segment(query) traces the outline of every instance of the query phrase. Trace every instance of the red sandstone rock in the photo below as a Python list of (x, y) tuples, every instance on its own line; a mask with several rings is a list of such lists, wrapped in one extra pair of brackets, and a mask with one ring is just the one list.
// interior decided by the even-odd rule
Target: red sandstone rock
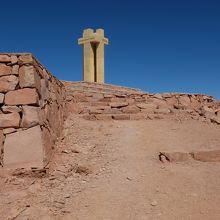
[(11, 60), (10, 56), (1, 54), (0, 57), (0, 62), (2, 63), (6, 63), (11, 62)]
[[(5, 137), (3, 133), (3, 131), (4, 130), (0, 129), (0, 150), (3, 145)], [(1, 155), (1, 151), (0, 153)]]
[(5, 104), (8, 105), (25, 105), (32, 104), (37, 105), (38, 103), (38, 95), (36, 91), (36, 89), (26, 88), (22, 89), (21, 89), (13, 91), (8, 92), (5, 96)]
[(191, 108), (197, 111), (201, 106), (201, 104), (196, 98), (192, 96), (191, 99)]
[(163, 100), (163, 98), (162, 94), (158, 93), (154, 94), (153, 97), (155, 97), (155, 98)]
[(134, 105), (135, 106), (127, 106), (122, 108), (122, 112), (128, 114), (135, 114), (140, 112), (140, 108), (138, 108), (138, 107)]
[(135, 105), (141, 109), (152, 109), (153, 110), (157, 108), (159, 106), (157, 104), (151, 103), (138, 103)]
[(0, 104), (3, 104), (4, 100), (4, 94), (2, 93), (0, 93)]
[(18, 83), (18, 79), (17, 77), (13, 75), (8, 75), (10, 76), (4, 76), (0, 77), (0, 92), (5, 92), (10, 91), (15, 89)]
[(7, 128), (11, 127), (18, 128), (20, 123), (20, 115), (18, 113), (14, 112), (15, 113), (4, 114), (0, 114), (0, 128)]
[(21, 127), (23, 127), (28, 128), (33, 127), (39, 124), (40, 120), (39, 122), (39, 107), (27, 106), (22, 106), (23, 112), (22, 110), (23, 114), (23, 115), (21, 123)]
[(171, 112), (170, 109), (166, 108), (158, 108), (160, 109), (156, 109), (155, 108), (154, 113), (161, 114), (169, 114)]
[(87, 102), (87, 97), (83, 94), (77, 93), (79, 94), (74, 94), (74, 99), (78, 102)]
[(16, 55), (12, 55), (11, 58), (11, 64), (16, 64), (18, 61), (18, 59)]
[(143, 113), (139, 113), (137, 114), (130, 114), (130, 120), (143, 120), (147, 119), (147, 115)]
[(184, 96), (180, 96), (178, 100), (179, 100), (179, 104), (181, 108), (190, 108), (191, 107), (191, 103), (190, 98), (186, 95), (182, 95)]
[(33, 58), (31, 54), (22, 54), (24, 55), (20, 55), (18, 59), (19, 61), (19, 63), (26, 64), (32, 64), (33, 62)]
[(176, 106), (178, 104), (178, 102), (177, 98), (173, 96), (173, 97), (166, 98), (166, 102), (168, 106), (173, 108), (175, 104)]
[(44, 158), (44, 152), (43, 141), (42, 139), (40, 126), (35, 126), (35, 127), (25, 130), (6, 135), (6, 137), (4, 147), (4, 166), (7, 168), (31, 168), (33, 167), (38, 168), (43, 168), (44, 164), (43, 162)]
[(12, 73), (12, 68), (11, 67), (4, 64), (0, 64), (0, 76), (9, 75)]
[(116, 120), (130, 120), (130, 115), (128, 114), (114, 114), (116, 115), (112, 115), (112, 118)]
[(16, 132), (17, 130), (14, 128), (5, 128), (4, 130), (3, 128), (3, 133), (4, 135)]
[(210, 108), (207, 106), (203, 106), (201, 109), (201, 114), (207, 118), (208, 119), (213, 119), (215, 116), (215, 111), (211, 108)]
[(155, 104), (160, 108), (168, 108), (168, 105), (166, 101), (165, 100), (157, 99), (153, 99), (153, 103)]
[(113, 102), (109, 104), (111, 105), (110, 106), (113, 108), (119, 108), (123, 107), (128, 106), (128, 103), (126, 102)]
[(50, 95), (49, 94), (48, 87), (47, 83), (45, 79), (41, 79), (40, 84), (41, 82), (41, 87), (40, 85), (41, 91), (40, 89), (41, 99), (44, 100), (48, 100)]
[(205, 162), (219, 162), (220, 160), (220, 150), (212, 150), (208, 151), (204, 151), (192, 152), (191, 154), (194, 159), (197, 160)]
[(18, 75), (19, 73), (19, 65), (13, 65), (12, 68), (12, 72), (10, 72), (14, 75)]
[(111, 120), (112, 118), (113, 117), (109, 114), (98, 114), (94, 117), (96, 117), (96, 119), (101, 120)]
[(34, 67), (32, 66), (23, 66), (19, 68), (19, 84), (21, 88), (22, 88), (28, 87), (37, 88), (40, 93), (40, 88), (41, 84), (40, 77), (37, 73)]
[(6, 114), (9, 113), (17, 112), (17, 113), (21, 112), (21, 109), (19, 107), (15, 106), (2, 106), (1, 108), (4, 114), (5, 112)]
[(220, 124), (220, 116), (214, 116), (211, 118), (211, 122), (216, 122), (214, 123)]
[(166, 152), (162, 151), (164, 152), (160, 152), (159, 157), (163, 156), (165, 157), (167, 161), (172, 162), (181, 162), (189, 160), (191, 157), (189, 153), (185, 152)]
[(99, 114), (103, 113), (103, 110), (98, 109), (94, 108), (90, 108), (89, 111), (90, 114)]
[(120, 114), (121, 112), (121, 110), (116, 108), (112, 108), (114, 109), (106, 109), (102, 112), (105, 114)]
[(95, 95), (94, 93), (92, 97), (94, 98), (92, 99), (99, 100), (104, 98), (104, 95), (100, 93), (95, 93)]

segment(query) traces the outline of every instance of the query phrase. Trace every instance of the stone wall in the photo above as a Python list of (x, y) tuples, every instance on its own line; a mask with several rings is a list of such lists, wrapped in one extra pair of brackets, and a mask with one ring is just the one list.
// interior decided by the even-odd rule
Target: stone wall
[(64, 116), (65, 101), (65, 90), (63, 84), (53, 76), (30, 54), (0, 54), (0, 139), (0, 164), (7, 168), (34, 167), (40, 168), (46, 165), (50, 158), (52, 148), (57, 138), (61, 133), (65, 115)]
[(84, 83), (80, 82), (76, 83), (68, 82), (64, 82), (67, 94), (67, 101), (69, 112), (74, 112), (79, 114), (86, 119), (95, 120), (109, 120), (113, 119), (120, 120), (137, 120), (157, 118), (161, 118), (165, 116), (171, 116), (177, 114), (185, 115), (191, 118), (220, 124), (220, 102), (215, 100), (210, 96), (199, 94), (170, 93), (154, 94), (146, 93), (142, 91), (128, 88), (109, 85), (104, 85), (93, 83)]

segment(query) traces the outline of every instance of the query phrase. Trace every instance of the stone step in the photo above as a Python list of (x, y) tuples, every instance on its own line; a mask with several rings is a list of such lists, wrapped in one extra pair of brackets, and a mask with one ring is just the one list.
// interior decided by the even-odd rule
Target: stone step
[(73, 82), (61, 81), (63, 82), (65, 86), (67, 91), (77, 91), (75, 90), (82, 91), (88, 91), (95, 92), (101, 91), (104, 93), (118, 93), (123, 93), (127, 94), (131, 93), (136, 94), (144, 94), (144, 92), (138, 89), (131, 88), (119, 86), (112, 85), (106, 84), (91, 83), (85, 82)]
[(94, 114), (84, 113), (86, 114), (81, 114), (81, 117), (87, 120), (142, 120), (149, 119), (148, 115), (143, 113), (133, 114), (127, 114), (123, 113), (119, 114)]

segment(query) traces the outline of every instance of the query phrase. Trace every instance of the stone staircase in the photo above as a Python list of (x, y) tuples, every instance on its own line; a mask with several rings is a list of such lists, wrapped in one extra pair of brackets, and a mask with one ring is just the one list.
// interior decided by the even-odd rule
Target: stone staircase
[(196, 119), (201, 119), (209, 121), (213, 121), (220, 124), (220, 103), (216, 101), (210, 96), (200, 94), (166, 93), (149, 94), (137, 89), (130, 88), (112, 85), (86, 82), (72, 82), (62, 81), (66, 89), (66, 100), (69, 113), (75, 113), (81, 115), (83, 118), (91, 120), (109, 120), (113, 119), (118, 120), (138, 120), (158, 118), (164, 118), (162, 117), (178, 114), (184, 115), (184, 117), (188, 117)]
[(76, 93), (77, 92), (90, 93), (88, 94), (99, 93), (106, 95), (110, 94), (115, 95), (119, 95), (138, 94), (144, 94), (145, 92), (140, 90), (140, 89), (131, 88), (127, 87), (117, 86), (109, 84), (102, 84), (94, 82), (88, 82), (80, 81), (78, 82), (62, 81), (66, 88), (67, 93), (67, 97), (68, 95), (72, 95), (72, 92)]

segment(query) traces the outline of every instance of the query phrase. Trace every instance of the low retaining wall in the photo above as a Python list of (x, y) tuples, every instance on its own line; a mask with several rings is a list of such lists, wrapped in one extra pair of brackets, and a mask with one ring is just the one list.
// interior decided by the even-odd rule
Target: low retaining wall
[(143, 91), (109, 85), (103, 85), (92, 83), (80, 83), (63, 82), (66, 86), (67, 96), (67, 103), (69, 112), (74, 112), (79, 114), (86, 119), (95, 120), (109, 120), (113, 119), (118, 120), (135, 120), (150, 119), (160, 117), (171, 114), (186, 114), (195, 119), (200, 119), (220, 124), (220, 102), (215, 100), (210, 96), (199, 94), (170, 93), (154, 94), (144, 93)]
[(64, 114), (65, 110), (65, 90), (63, 84), (53, 76), (30, 54), (0, 54), (0, 140), (0, 164), (7, 168), (41, 168), (46, 165), (50, 158), (52, 148), (57, 138), (61, 133), (65, 116)]

